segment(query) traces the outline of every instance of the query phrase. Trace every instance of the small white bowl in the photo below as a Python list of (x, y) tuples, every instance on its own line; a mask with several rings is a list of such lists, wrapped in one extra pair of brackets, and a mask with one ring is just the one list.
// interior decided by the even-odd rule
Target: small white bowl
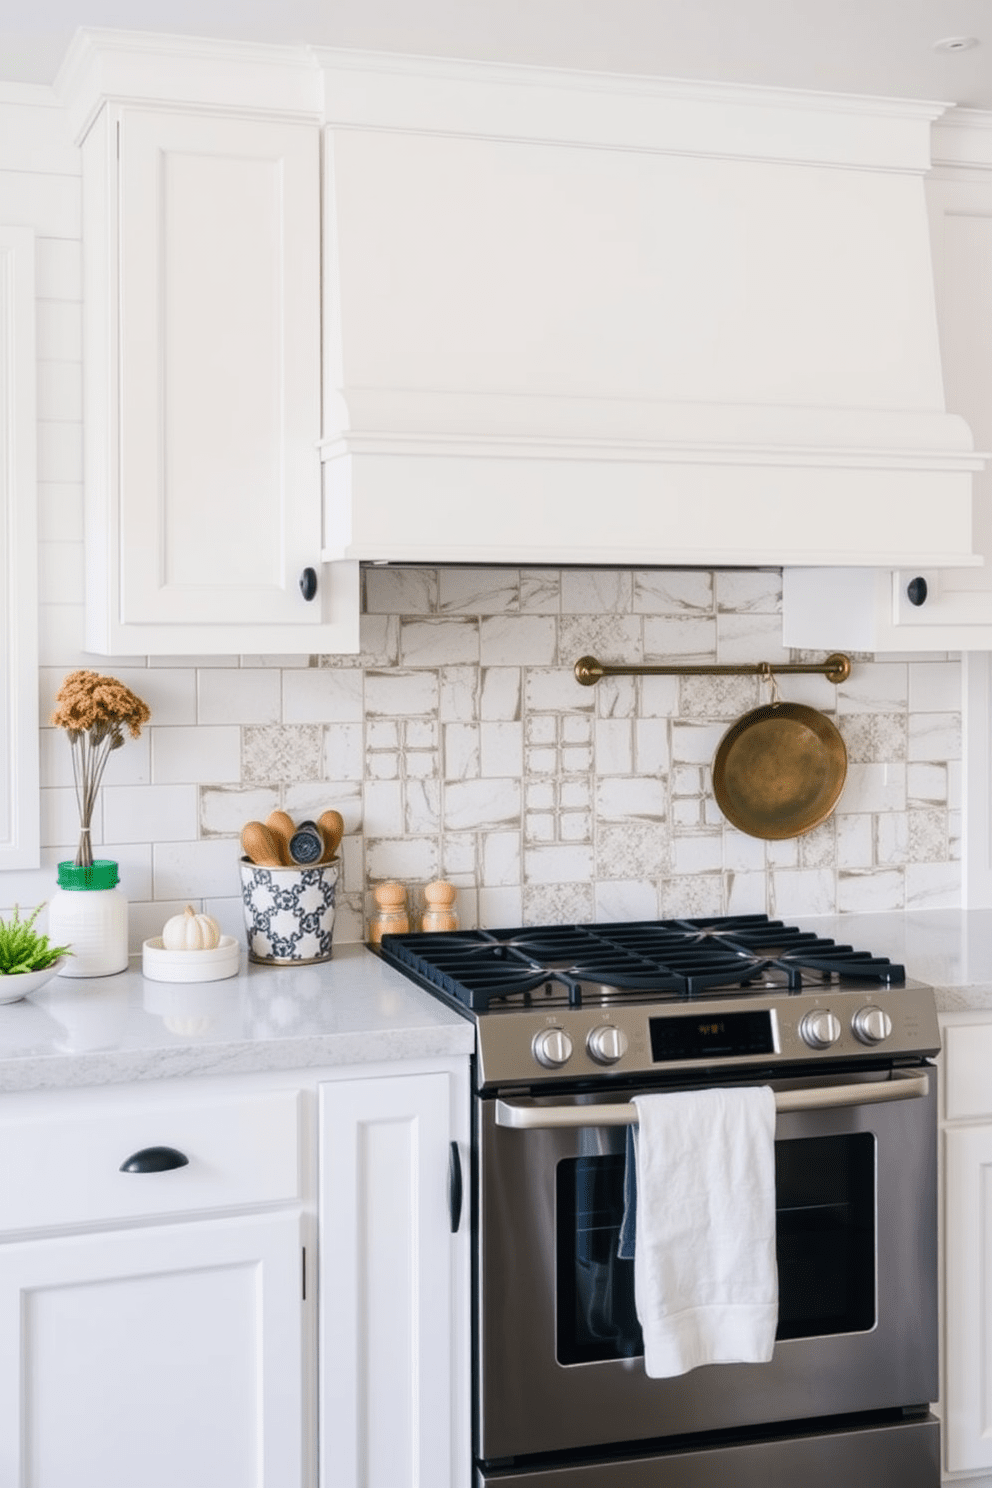
[(142, 970), (145, 978), (162, 982), (185, 983), (221, 980), (236, 975), (240, 967), (240, 945), (233, 936), (222, 936), (217, 947), (206, 950), (190, 950), (174, 951), (165, 949), (161, 936), (142, 942)]
[(65, 964), (66, 957), (62, 956), (48, 968), (33, 972), (0, 975), (0, 1004), (8, 1004), (21, 1000), (31, 992), (37, 990), (58, 974), (59, 970)]

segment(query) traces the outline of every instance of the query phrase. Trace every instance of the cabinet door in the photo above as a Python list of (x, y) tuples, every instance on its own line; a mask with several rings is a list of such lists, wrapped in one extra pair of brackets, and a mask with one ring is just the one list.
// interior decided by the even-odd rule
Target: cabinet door
[(302, 1468), (301, 1250), (299, 1217), (293, 1212), (77, 1236), (0, 1246), (0, 1481), (8, 1488), (106, 1488), (300, 1488)]
[(951, 1472), (992, 1468), (992, 1124), (948, 1130), (945, 1134), (945, 1214), (944, 1259), (945, 1283), (945, 1382), (943, 1408), (946, 1469)]
[[(98, 651), (142, 653), (357, 649), (357, 567), (322, 567), (320, 468), (316, 445), (320, 430), (320, 217), (319, 132), (315, 124), (214, 113), (107, 107), (85, 144), (84, 162), (87, 317), (87, 644)], [(305, 599), (300, 580), (305, 569), (315, 570), (316, 595)]]
[(460, 1163), (467, 1161), (467, 1098), (463, 1081), (442, 1073), (325, 1082), (320, 1091), (320, 1217), (321, 1239), (319, 1300), (320, 1488), (464, 1488), (469, 1479), (468, 1226), (467, 1173), (458, 1231), (453, 1233), (449, 1177), (452, 1140)]

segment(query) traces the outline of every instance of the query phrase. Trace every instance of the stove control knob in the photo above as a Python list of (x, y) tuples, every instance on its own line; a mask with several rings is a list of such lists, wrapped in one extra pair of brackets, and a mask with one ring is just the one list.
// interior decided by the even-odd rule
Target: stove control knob
[(602, 1025), (591, 1030), (587, 1038), (587, 1047), (589, 1054), (594, 1061), (603, 1065), (612, 1065), (619, 1061), (627, 1050), (628, 1040), (624, 1030), (610, 1025)]
[(838, 1041), (842, 1031), (840, 1023), (836, 1016), (827, 1010), (815, 1010), (804, 1015), (799, 1024), (799, 1033), (805, 1043), (810, 1047), (816, 1049), (826, 1049)]
[(533, 1039), (532, 1050), (535, 1058), (543, 1067), (551, 1069), (563, 1066), (569, 1059), (573, 1051), (572, 1040), (564, 1030), (558, 1027), (550, 1027), (539, 1032)]
[(866, 1006), (855, 1013), (852, 1022), (852, 1027), (856, 1037), (863, 1043), (871, 1045), (884, 1041), (892, 1032), (892, 1020), (885, 1010), (876, 1006)]

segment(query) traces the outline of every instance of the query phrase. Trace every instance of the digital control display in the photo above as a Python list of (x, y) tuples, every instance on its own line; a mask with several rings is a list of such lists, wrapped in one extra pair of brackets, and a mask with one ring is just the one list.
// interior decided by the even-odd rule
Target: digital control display
[(774, 1053), (774, 1044), (770, 1010), (764, 1009), (690, 1016), (676, 1015), (649, 1019), (652, 1060), (657, 1063), (684, 1060), (709, 1059)]

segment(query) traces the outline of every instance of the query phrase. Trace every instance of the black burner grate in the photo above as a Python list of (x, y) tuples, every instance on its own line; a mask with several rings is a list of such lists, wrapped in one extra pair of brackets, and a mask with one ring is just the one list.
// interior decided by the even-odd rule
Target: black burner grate
[(380, 947), (384, 956), (425, 984), (476, 1013), (543, 1004), (637, 999), (670, 1000), (774, 990), (786, 994), (839, 979), (879, 984), (901, 984), (905, 979), (904, 967), (761, 914), (709, 918), (385, 936)]

